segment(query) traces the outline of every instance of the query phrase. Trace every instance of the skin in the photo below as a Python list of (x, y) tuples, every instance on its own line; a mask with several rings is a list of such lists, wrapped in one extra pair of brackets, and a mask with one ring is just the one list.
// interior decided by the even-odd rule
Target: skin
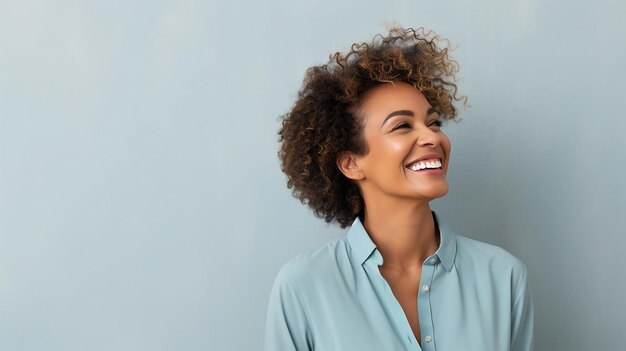
[[(421, 93), (411, 85), (402, 82), (384, 83), (368, 92), (357, 112), (363, 123), (363, 135), (369, 149), (367, 155), (341, 154), (337, 160), (337, 165), (344, 175), (355, 182), (359, 187), (365, 203), (364, 227), (379, 249), (384, 261), (379, 270), (388, 283), (404, 311), (410, 326), (417, 340), (421, 340), (417, 301), (423, 261), (439, 248), (439, 234), (436, 230), (429, 202), (446, 194), (448, 190), (446, 176), (451, 148), (450, 141), (440, 128), (440, 117)], [(422, 156), (433, 153), (438, 154), (442, 159), (442, 172), (435, 174), (411, 171), (406, 165)], [(405, 111), (394, 116), (387, 117), (397, 111)]]

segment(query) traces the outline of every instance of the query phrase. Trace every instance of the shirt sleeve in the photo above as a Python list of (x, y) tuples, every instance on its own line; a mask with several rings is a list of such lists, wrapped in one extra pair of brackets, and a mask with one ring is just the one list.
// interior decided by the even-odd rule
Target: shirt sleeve
[(511, 351), (532, 351), (534, 347), (533, 345), (534, 329), (534, 313), (532, 296), (527, 279), (527, 269), (523, 264), (521, 268), (521, 273), (517, 281), (512, 309)]
[(310, 346), (308, 335), (308, 323), (304, 309), (300, 299), (291, 285), (283, 267), (275, 280), (270, 297), (266, 322), (265, 341), (265, 351), (304, 351), (313, 350)]

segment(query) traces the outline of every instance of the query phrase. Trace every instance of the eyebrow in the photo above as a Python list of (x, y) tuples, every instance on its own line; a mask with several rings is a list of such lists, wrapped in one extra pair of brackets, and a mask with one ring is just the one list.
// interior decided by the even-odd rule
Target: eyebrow
[[(415, 116), (414, 112), (410, 110), (400, 110), (392, 112), (384, 119), (384, 120), (381, 125), (381, 127), (391, 118), (397, 116)], [(437, 109), (436, 108), (431, 106), (426, 112), (426, 116), (430, 116), (431, 114), (438, 113)]]

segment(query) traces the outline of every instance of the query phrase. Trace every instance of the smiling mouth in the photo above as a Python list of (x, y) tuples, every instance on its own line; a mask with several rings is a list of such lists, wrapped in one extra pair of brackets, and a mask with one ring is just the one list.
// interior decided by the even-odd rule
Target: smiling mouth
[(427, 169), (440, 169), (442, 168), (442, 164), (441, 159), (432, 159), (428, 160), (424, 160), (413, 163), (407, 166), (410, 170), (415, 171), (415, 172)]

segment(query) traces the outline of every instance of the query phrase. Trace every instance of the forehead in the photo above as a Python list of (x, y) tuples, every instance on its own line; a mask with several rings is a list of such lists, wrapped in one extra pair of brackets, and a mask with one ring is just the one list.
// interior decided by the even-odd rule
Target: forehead
[(410, 110), (414, 112), (416, 116), (424, 116), (431, 106), (422, 93), (410, 84), (402, 82), (394, 82), (392, 83), (384, 83), (367, 92), (363, 102), (359, 108), (360, 115), (364, 118), (366, 123), (369, 120), (378, 120), (382, 121), (389, 113), (400, 110)]

